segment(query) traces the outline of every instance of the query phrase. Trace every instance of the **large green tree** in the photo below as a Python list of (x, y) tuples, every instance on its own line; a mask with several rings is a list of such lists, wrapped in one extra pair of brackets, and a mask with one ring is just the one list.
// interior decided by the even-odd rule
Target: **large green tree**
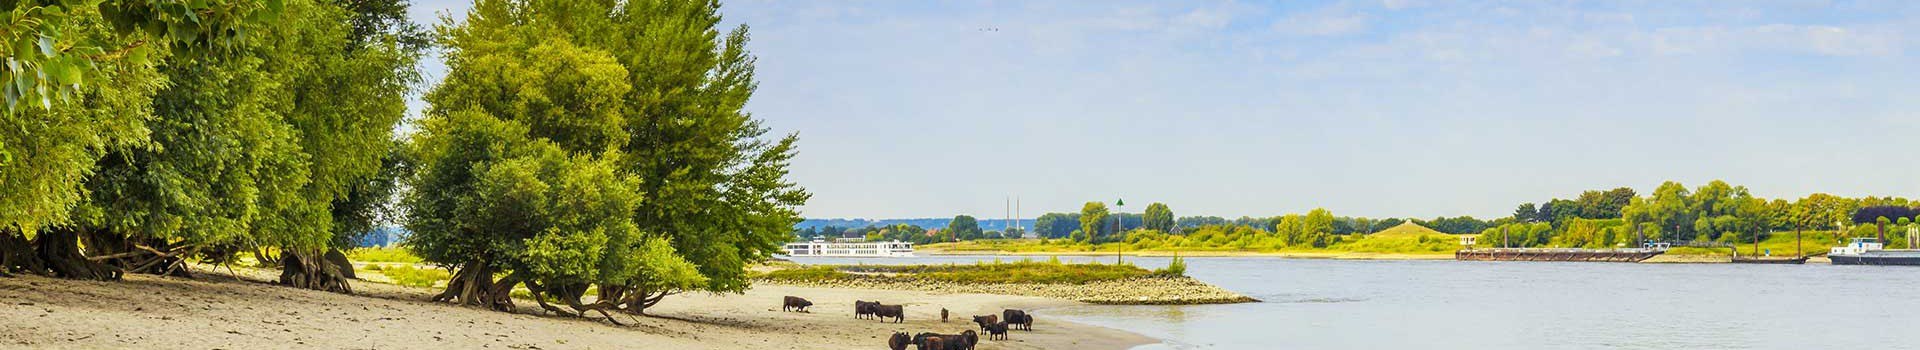
[(966, 215), (959, 215), (950, 220), (944, 232), (957, 240), (973, 240), (983, 238), (983, 233), (976, 218)]
[[(796, 210), (810, 195), (785, 178), (796, 138), (765, 139), (767, 129), (742, 109), (754, 90), (753, 57), (746, 52), (747, 31), (743, 25), (721, 35), (717, 1), (524, 1), (482, 0), (460, 21), (440, 26), (437, 34), (447, 53), (448, 79), (428, 94), (430, 120), (470, 112), (475, 119), (493, 118), (525, 129), (527, 143), (549, 143), (574, 155), (593, 155), (592, 162), (610, 162), (615, 174), (634, 177), (637, 202), (627, 214), (641, 240), (606, 244), (646, 243), (642, 246), (671, 248), (671, 253), (653, 250), (639, 256), (664, 258), (657, 266), (682, 266), (672, 260), (683, 259), (698, 278), (681, 278), (642, 273), (635, 278), (589, 281), (597, 287), (598, 301), (575, 310), (642, 312), (668, 295), (684, 291), (738, 292), (747, 288), (746, 265), (770, 258), (799, 220)], [(472, 282), (448, 290), (447, 299), (495, 304), (510, 302), (504, 293), (481, 293), (488, 287), (500, 288), (487, 272), (531, 268), (513, 254), (463, 254), (461, 246), (490, 242), (502, 245), (524, 244), (525, 239), (473, 231), (463, 227), (476, 218), (444, 212), (459, 209), (457, 198), (424, 194), (407, 202), (416, 235), (445, 236), (446, 245), (423, 239), (417, 247), (428, 260), (458, 266)], [(422, 150), (415, 191), (457, 191), (482, 178), (430, 170), (502, 162), (513, 157)], [(503, 282), (522, 282), (560, 300), (578, 299), (579, 290), (534, 276)]]
[(1101, 233), (1108, 225), (1107, 221), (1110, 214), (1106, 205), (1101, 202), (1087, 202), (1080, 211), (1078, 219), (1080, 230), (1085, 238), (1085, 242), (1098, 242), (1103, 236)]
[(66, 0), (25, 0), (0, 3), (0, 39), (4, 44), (0, 54), (10, 63), (0, 66), (0, 93), (7, 103), (0, 113), (0, 275), (11, 269), (87, 278), (102, 275), (78, 270), (51, 271), (47, 268), (80, 268), (88, 263), (72, 261), (78, 252), (35, 252), (39, 246), (73, 251), (72, 236), (63, 234), (43, 240), (37, 235), (44, 227), (68, 225), (75, 206), (87, 197), (82, 187), (107, 152), (147, 147), (151, 99), (165, 81), (155, 66), (167, 56), (193, 56), (218, 52), (249, 32), (278, 16), (277, 2), (242, 0), (185, 1), (179, 0), (70, 1)]
[(1175, 216), (1168, 206), (1163, 203), (1156, 202), (1148, 205), (1143, 213), (1144, 228), (1166, 232), (1173, 232), (1176, 222)]

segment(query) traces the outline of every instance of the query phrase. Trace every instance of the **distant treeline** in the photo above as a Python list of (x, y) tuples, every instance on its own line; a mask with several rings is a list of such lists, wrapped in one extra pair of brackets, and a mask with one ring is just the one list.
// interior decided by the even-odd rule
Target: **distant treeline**
[[(1920, 211), (1910, 199), (1894, 197), (1845, 198), (1819, 192), (1793, 201), (1753, 197), (1746, 188), (1717, 180), (1693, 189), (1676, 182), (1664, 182), (1650, 196), (1640, 196), (1631, 188), (1585, 191), (1571, 199), (1556, 198), (1519, 204), (1511, 216), (1487, 219), (1466, 216), (1426, 219), (1334, 216), (1319, 208), (1310, 213), (1262, 217), (1175, 216), (1163, 203), (1153, 203), (1142, 213), (1108, 213), (1105, 203), (1089, 202), (1078, 212), (1046, 213), (1031, 221), (1032, 233), (1041, 238), (1100, 243), (1161, 235), (1180, 236), (1198, 231), (1221, 232), (1244, 232), (1247, 237), (1275, 237), (1276, 246), (1314, 245), (1319, 247), (1341, 241), (1340, 236), (1373, 233), (1408, 221), (1448, 234), (1482, 234), (1479, 244), (1489, 246), (1615, 247), (1649, 241), (1750, 242), (1778, 231), (1804, 230), (1839, 231), (1852, 236), (1877, 236), (1897, 247), (1908, 246), (1905, 228), (1920, 219)], [(954, 219), (925, 219), (924, 225), (905, 222), (834, 231), (869, 237), (921, 242), (935, 242), (1019, 236), (978, 229), (988, 223), (975, 223), (972, 217), (961, 216)], [(828, 232), (815, 228), (800, 230), (801, 238)]]

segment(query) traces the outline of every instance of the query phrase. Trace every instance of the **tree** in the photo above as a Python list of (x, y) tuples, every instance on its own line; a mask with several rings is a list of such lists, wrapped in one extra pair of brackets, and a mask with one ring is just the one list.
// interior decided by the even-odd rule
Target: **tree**
[[(687, 291), (739, 292), (747, 288), (746, 265), (770, 259), (799, 220), (796, 208), (811, 195), (785, 178), (797, 137), (764, 140), (767, 129), (743, 109), (754, 89), (753, 58), (746, 50), (747, 31), (744, 25), (721, 34), (717, 1), (611, 2), (478, 0), (466, 19), (439, 28), (440, 42), (447, 46), (448, 77), (428, 95), (429, 119), (473, 119), (456, 124), (491, 125), (489, 117), (510, 125), (497, 138), (524, 142), (480, 143), (506, 151), (509, 145), (550, 143), (584, 163), (609, 162), (615, 174), (636, 178), (637, 204), (627, 212), (643, 247), (671, 247), (640, 255), (683, 258), (658, 261), (656, 273), (618, 274), (619, 265), (601, 265), (599, 273), (617, 278), (541, 281), (537, 270), (516, 280), (511, 272), (503, 282), (524, 282), (538, 293), (574, 301), (586, 288), (580, 282), (597, 286), (596, 303), (572, 306), (576, 312), (616, 310), (639, 314), (669, 295)], [(491, 272), (535, 267), (507, 256), (441, 253), (427, 260), (459, 266), (473, 284), (449, 285), (448, 293), (468, 303), (467, 294), (489, 286)], [(512, 161), (516, 155), (499, 151), (481, 154), (421, 152), (423, 161), (454, 166)], [(447, 175), (448, 180), (420, 176), (418, 190), (452, 192), (473, 187), (480, 177)], [(481, 219), (448, 213), (416, 214), (440, 216), (419, 218), (442, 235), (459, 236), (463, 221)], [(416, 200), (408, 211), (446, 211), (460, 208), (432, 198)], [(597, 242), (560, 241), (560, 253), (597, 246)], [(500, 293), (483, 293), (480, 300), (496, 304), (510, 302)], [(495, 235), (475, 239), (511, 245), (514, 238)], [(556, 257), (591, 258), (585, 251)], [(447, 131), (441, 137), (459, 138), (462, 133)], [(686, 265), (697, 273), (680, 274)]]
[(1331, 245), (1334, 218), (1332, 214), (1327, 210), (1323, 208), (1317, 208), (1310, 211), (1301, 221), (1301, 230), (1305, 243), (1309, 244), (1316, 248), (1321, 248)]
[(1062, 238), (1067, 237), (1075, 230), (1079, 230), (1079, 214), (1075, 213), (1046, 213), (1036, 218), (1034, 231), (1040, 238)]
[(106, 153), (151, 147), (148, 141), (152, 97), (167, 82), (155, 66), (164, 60), (220, 55), (229, 44), (247, 42), (240, 33), (257, 33), (278, 16), (277, 2), (240, 0), (201, 2), (207, 6), (190, 7), (175, 1), (117, 1), (105, 3), (37, 0), (9, 2), (0, 19), (12, 27), (0, 33), (10, 63), (0, 68), (0, 81), (12, 82), (0, 88), (7, 104), (0, 116), (0, 275), (15, 270), (78, 278), (118, 278), (118, 273), (82, 258), (70, 230), (62, 230), (42, 239), (42, 228), (70, 224), (75, 207), (87, 198), (83, 188)]
[(1882, 243), (1886, 242), (1885, 226), (1898, 218), (1913, 217), (1920, 214), (1920, 210), (1911, 207), (1892, 205), (1860, 207), (1853, 215), (1853, 222), (1857, 224), (1877, 224), (1878, 238)]
[(1084, 234), (1086, 239), (1081, 242), (1095, 243), (1104, 236), (1100, 233), (1107, 227), (1107, 220), (1109, 213), (1105, 204), (1101, 202), (1086, 202), (1081, 210), (1079, 217), (1080, 231)]
[(1175, 225), (1175, 217), (1173, 212), (1163, 203), (1156, 202), (1148, 205), (1142, 215), (1143, 222), (1143, 227), (1149, 229), (1164, 232), (1173, 232)]
[(1524, 203), (1517, 207), (1512, 216), (1516, 221), (1538, 221), (1536, 216), (1539, 211), (1535, 204), (1530, 202), (1528, 203)]
[(976, 218), (966, 215), (958, 215), (951, 220), (944, 231), (950, 234), (957, 240), (974, 240), (983, 238), (982, 230), (979, 226)]

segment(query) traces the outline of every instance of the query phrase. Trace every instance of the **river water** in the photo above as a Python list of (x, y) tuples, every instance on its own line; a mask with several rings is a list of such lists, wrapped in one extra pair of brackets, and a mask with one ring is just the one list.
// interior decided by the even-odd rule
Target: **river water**
[[(1777, 265), (1321, 260), (1268, 258), (1187, 258), (1189, 276), (1259, 299), (1260, 303), (1188, 306), (1087, 306), (1042, 310), (1044, 316), (1132, 331), (1165, 341), (1138, 349), (1854, 349), (1920, 349), (1920, 267)], [(917, 264), (1024, 259), (1020, 257), (968, 256), (933, 256), (898, 259), (799, 258), (797, 262), (813, 264)], [(1166, 265), (1167, 258), (1127, 257), (1127, 261), (1150, 269)], [(1109, 257), (1060, 257), (1065, 262), (1114, 261)]]

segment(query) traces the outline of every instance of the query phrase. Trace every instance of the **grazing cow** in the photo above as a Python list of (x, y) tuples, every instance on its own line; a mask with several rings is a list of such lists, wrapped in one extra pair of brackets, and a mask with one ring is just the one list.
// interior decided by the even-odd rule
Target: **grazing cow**
[(902, 332), (896, 332), (889, 338), (888, 345), (891, 350), (905, 350), (906, 348), (911, 342), (910, 336), (906, 333)]
[(976, 332), (972, 330), (967, 330), (960, 333), (960, 337), (964, 342), (963, 346), (954, 350), (973, 350), (976, 344), (978, 344), (978, 337)]
[(925, 334), (923, 333), (916, 342), (920, 350), (947, 350), (947, 342), (944, 338), (945, 336), (934, 334)]
[(871, 318), (874, 314), (874, 306), (879, 305), (877, 301), (872, 302), (856, 300), (855, 307), (854, 307), (856, 318), (858, 319)]
[(803, 312), (807, 312), (806, 309), (814, 304), (803, 298), (792, 296), (784, 296), (782, 311), (796, 310)]
[(984, 332), (989, 325), (999, 322), (998, 316), (994, 315), (977, 315), (973, 317), (973, 322), (979, 325), (980, 329)]
[(1007, 340), (1009, 336), (1008, 333), (1008, 325), (1005, 321), (988, 325), (985, 328), (990, 340)]
[(887, 318), (893, 318), (897, 321), (894, 323), (900, 323), (904, 322), (904, 311), (902, 305), (883, 305), (877, 304), (873, 306), (873, 314), (883, 321)]
[(1031, 331), (1032, 315), (1028, 314), (1022, 310), (1014, 309), (1003, 309), (1003, 315), (1006, 322), (1016, 327), (1013, 328)]
[(949, 312), (946, 308), (942, 308), (941, 311), (941, 322), (944, 323), (948, 322), (949, 316)]

